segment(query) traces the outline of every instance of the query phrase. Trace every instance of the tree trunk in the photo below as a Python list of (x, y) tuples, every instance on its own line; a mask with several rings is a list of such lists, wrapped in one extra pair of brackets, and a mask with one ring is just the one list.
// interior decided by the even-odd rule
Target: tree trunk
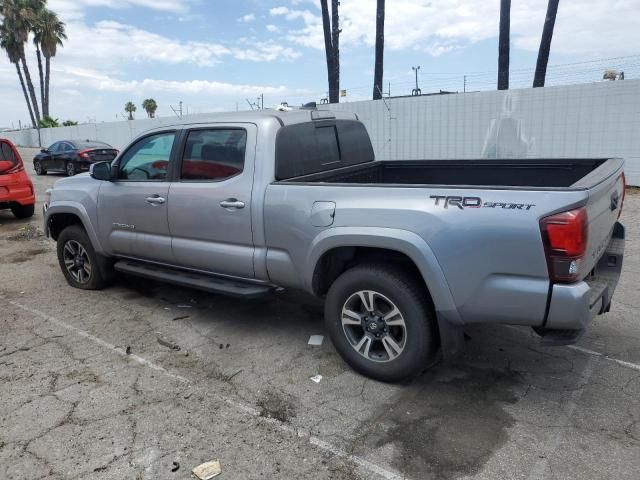
[(25, 84), (22, 73), (20, 67), (18, 63), (15, 64), (19, 78), (24, 95), (28, 108), (29, 113), (33, 128), (36, 127), (36, 124), (33, 112)]
[(325, 49), (327, 69), (327, 78), (329, 90), (330, 92), (331, 90), (333, 70), (333, 52), (331, 36), (331, 30), (329, 14), (327, 0), (321, 0), (321, 6), (324, 38), (325, 42)]
[(385, 0), (377, 0), (376, 29), (375, 60), (373, 95), (373, 100), (382, 99), (383, 68), (384, 46), (384, 31), (385, 9)]
[(34, 87), (31, 79), (26, 60), (24, 56), (22, 56), (21, 59), (23, 69), (32, 105), (35, 116), (36, 121), (39, 122), (41, 118), (36, 95)]
[(339, 43), (339, 36), (340, 32), (339, 25), (339, 14), (338, 10), (339, 4), (339, 0), (332, 0), (332, 18), (331, 22), (332, 30), (333, 67), (333, 73), (330, 86), (330, 103), (339, 103), (340, 85), (340, 66)]
[(41, 50), (40, 49), (39, 44), (36, 44), (36, 50), (38, 66), (40, 90), (41, 102), (43, 117), (49, 115), (48, 106), (46, 102), (45, 93), (45, 88), (44, 84), (43, 71)]
[(559, 2), (559, 0), (549, 0), (547, 11), (540, 44), (534, 78), (533, 87), (544, 87), (545, 83), (547, 67), (550, 53), (550, 49), (554, 28)]
[(46, 67), (45, 76), (45, 99), (43, 104), (43, 108), (46, 112), (45, 115), (49, 115), (49, 99), (50, 77), (50, 57), (46, 55), (45, 60), (45, 69)]
[(499, 40), (498, 76), (498, 82), (497, 86), (498, 90), (505, 90), (509, 88), (509, 60), (510, 38), (510, 12), (511, 0), (501, 0), (500, 9)]

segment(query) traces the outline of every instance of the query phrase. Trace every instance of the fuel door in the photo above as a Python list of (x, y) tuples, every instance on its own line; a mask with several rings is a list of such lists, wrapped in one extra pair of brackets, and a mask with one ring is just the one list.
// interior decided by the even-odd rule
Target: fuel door
[(334, 220), (335, 212), (335, 202), (327, 201), (316, 201), (313, 205), (310, 218), (312, 225), (316, 227), (326, 227), (332, 225)]

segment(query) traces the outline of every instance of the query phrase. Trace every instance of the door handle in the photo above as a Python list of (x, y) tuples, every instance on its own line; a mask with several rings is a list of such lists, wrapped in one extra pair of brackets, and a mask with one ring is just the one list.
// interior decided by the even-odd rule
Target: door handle
[(234, 198), (231, 198), (220, 202), (220, 206), (226, 209), (241, 209), (245, 207), (245, 203)]
[(165, 203), (166, 199), (158, 195), (153, 195), (145, 199), (149, 204), (154, 205), (160, 205)]

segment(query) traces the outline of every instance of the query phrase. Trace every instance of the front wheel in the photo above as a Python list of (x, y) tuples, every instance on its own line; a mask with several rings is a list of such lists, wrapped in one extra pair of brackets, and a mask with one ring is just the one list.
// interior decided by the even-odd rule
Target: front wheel
[(76, 168), (74, 163), (72, 162), (68, 162), (66, 165), (66, 172), (67, 176), (74, 176), (76, 173)]
[(60, 234), (57, 241), (57, 254), (60, 267), (69, 285), (76, 288), (88, 290), (98, 290), (103, 288), (106, 284), (104, 276), (101, 270), (96, 253), (84, 229), (78, 225), (71, 225), (63, 230)]
[(426, 368), (436, 356), (438, 345), (437, 328), (434, 315), (428, 299), (428, 294), (416, 279), (403, 270), (393, 266), (376, 265), (372, 266), (357, 266), (343, 273), (333, 284), (328, 292), (325, 308), (325, 321), (328, 332), (336, 348), (345, 361), (358, 372), (378, 380), (393, 382), (417, 375)]
[(36, 160), (35, 162), (34, 160), (34, 169), (37, 175), (41, 176), (42, 175), (46, 175), (47, 171), (44, 169), (40, 160)]

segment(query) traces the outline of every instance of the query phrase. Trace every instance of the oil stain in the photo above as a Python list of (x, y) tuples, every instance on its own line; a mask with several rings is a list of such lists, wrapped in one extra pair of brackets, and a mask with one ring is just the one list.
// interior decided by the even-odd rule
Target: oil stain
[(519, 400), (512, 390), (521, 383), (517, 373), (509, 370), (482, 369), (464, 366), (460, 368), (439, 367), (412, 384), (406, 387), (391, 401), (381, 407), (366, 423), (365, 433), (354, 441), (354, 449), (366, 451), (372, 446), (379, 448), (392, 446), (395, 456), (392, 464), (405, 475), (415, 478), (449, 479), (475, 474), (508, 439), (508, 429), (516, 423), (512, 417), (503, 407)]
[(14, 264), (26, 262), (33, 259), (33, 257), (49, 252), (46, 248), (32, 248), (23, 251), (17, 252), (6, 257), (5, 261), (8, 263)]
[(260, 416), (268, 418), (274, 418), (284, 423), (288, 422), (292, 418), (296, 416), (296, 408), (292, 399), (284, 393), (273, 391), (267, 391), (258, 400), (257, 405), (260, 411)]

